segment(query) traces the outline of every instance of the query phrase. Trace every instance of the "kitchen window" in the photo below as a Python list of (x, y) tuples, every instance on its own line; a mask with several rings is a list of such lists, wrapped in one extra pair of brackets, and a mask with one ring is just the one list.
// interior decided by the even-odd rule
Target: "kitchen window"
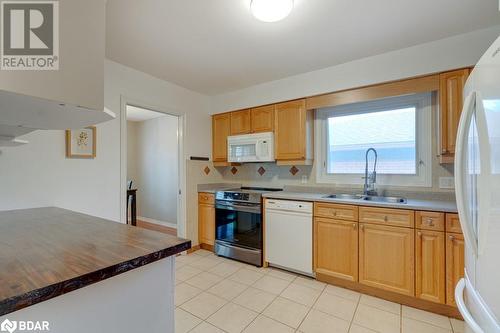
[[(401, 96), (372, 101), (339, 106), (319, 110), (317, 117), (317, 162), (317, 177), (319, 183), (353, 184), (362, 184), (365, 167), (365, 153), (368, 148), (375, 148), (378, 154), (377, 171), (377, 184), (381, 185), (404, 186), (432, 186), (431, 174), (432, 170), (431, 151), (431, 93)], [(374, 156), (369, 154), (369, 171), (373, 169)]]

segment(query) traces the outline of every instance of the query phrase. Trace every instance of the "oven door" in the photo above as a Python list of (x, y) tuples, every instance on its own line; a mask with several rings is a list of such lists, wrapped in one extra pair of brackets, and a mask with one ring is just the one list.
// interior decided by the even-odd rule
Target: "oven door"
[(260, 204), (243, 203), (223, 201), (216, 201), (216, 241), (229, 245), (252, 249), (262, 250), (262, 213)]

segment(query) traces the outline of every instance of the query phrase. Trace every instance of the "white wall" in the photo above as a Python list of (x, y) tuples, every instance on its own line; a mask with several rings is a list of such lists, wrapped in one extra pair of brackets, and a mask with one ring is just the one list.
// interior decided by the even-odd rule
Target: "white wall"
[(407, 48), (353, 61), (339, 65), (253, 86), (248, 88), (212, 97), (212, 113), (217, 113), (304, 97), (405, 78), (473, 65), (500, 34), (500, 25), (492, 28), (481, 30)]
[(178, 124), (178, 117), (169, 115), (139, 122), (127, 121), (127, 180), (133, 180), (135, 185), (133, 187), (138, 189), (137, 194), (137, 206), (138, 216), (172, 224), (177, 224), (178, 174), (178, 142), (177, 138)]
[(126, 180), (126, 175), (121, 176), (120, 166), (122, 157), (124, 165), (126, 152), (121, 130), (121, 115), (122, 100), (129, 99), (177, 115), (185, 115), (185, 157), (191, 155), (209, 155), (211, 147), (210, 131), (209, 98), (199, 94), (111, 61), (105, 61), (105, 107), (114, 112), (117, 118), (97, 126), (97, 156), (95, 160), (65, 159), (64, 131), (36, 131), (21, 138), (31, 141), (27, 146), (12, 148), (3, 148), (0, 157), (0, 210), (47, 206), (53, 205), (120, 222), (122, 196), (121, 191), (122, 179)]
[(127, 121), (127, 180), (134, 180), (134, 184), (138, 178), (137, 173), (137, 140), (138, 142), (137, 133), (137, 129), (139, 122), (131, 121)]

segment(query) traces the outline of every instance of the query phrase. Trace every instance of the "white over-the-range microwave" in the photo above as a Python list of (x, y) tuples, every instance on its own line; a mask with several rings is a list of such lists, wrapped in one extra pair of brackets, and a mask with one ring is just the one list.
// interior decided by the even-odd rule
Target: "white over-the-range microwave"
[(275, 161), (274, 152), (274, 133), (270, 132), (263, 132), (265, 133), (260, 133), (244, 135), (230, 136), (228, 138), (228, 162), (235, 162), (239, 163), (244, 162), (271, 162)]

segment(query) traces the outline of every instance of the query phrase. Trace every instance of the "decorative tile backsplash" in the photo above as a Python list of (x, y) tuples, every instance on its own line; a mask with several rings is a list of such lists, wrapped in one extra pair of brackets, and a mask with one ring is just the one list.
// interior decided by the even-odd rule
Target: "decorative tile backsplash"
[(233, 166), (231, 169), (231, 172), (234, 176), (238, 171), (238, 169), (237, 168)]
[(207, 175), (209, 175), (210, 171), (211, 171), (209, 167), (207, 166), (206, 166), (203, 171), (205, 171), (203, 172)]
[(294, 177), (300, 170), (295, 166), (292, 166), (289, 171)]
[(267, 170), (262, 167), (260, 167), (257, 171), (261, 177), (262, 176), (263, 176), (266, 171)]

